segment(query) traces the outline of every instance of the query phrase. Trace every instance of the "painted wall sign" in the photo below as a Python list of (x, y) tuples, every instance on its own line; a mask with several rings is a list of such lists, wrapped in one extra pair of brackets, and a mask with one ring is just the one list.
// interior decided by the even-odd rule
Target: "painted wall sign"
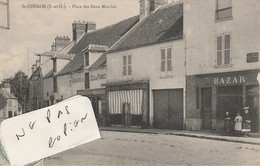
[(223, 77), (213, 78), (213, 84), (216, 85), (227, 85), (242, 84), (246, 83), (246, 77), (244, 76), (226, 76), (228, 77)]
[(91, 81), (97, 80), (106, 79), (106, 74), (99, 74), (95, 75), (91, 75)]
[(249, 63), (258, 62), (259, 60), (259, 53), (258, 52), (254, 52), (252, 53), (248, 53), (247, 56), (247, 63)]
[(84, 82), (84, 78), (80, 77), (76, 77), (78, 78), (73, 78), (73, 83), (77, 83)]
[(11, 165), (24, 165), (41, 159), (63, 151), (77, 146), (94, 140), (100, 138), (100, 134), (90, 100), (88, 98), (80, 96), (76, 96), (49, 107), (44, 108), (9, 119), (3, 121), (1, 125), (1, 140), (5, 149)]

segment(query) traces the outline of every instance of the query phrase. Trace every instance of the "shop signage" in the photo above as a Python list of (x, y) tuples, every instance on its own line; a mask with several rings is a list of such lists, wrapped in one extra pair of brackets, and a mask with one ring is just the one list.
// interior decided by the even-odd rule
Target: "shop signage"
[(106, 74), (99, 74), (95, 75), (91, 75), (91, 81), (97, 80), (106, 79)]
[(80, 77), (76, 78), (73, 78), (73, 83), (85, 82), (84, 81), (84, 79)]
[(259, 53), (258, 52), (254, 52), (252, 53), (248, 53), (247, 56), (247, 63), (249, 63), (258, 62), (259, 60)]
[(227, 85), (232, 84), (230, 85), (237, 84), (244, 84), (246, 81), (245, 76), (225, 76), (227, 77), (223, 77), (213, 78), (213, 84), (216, 85)]

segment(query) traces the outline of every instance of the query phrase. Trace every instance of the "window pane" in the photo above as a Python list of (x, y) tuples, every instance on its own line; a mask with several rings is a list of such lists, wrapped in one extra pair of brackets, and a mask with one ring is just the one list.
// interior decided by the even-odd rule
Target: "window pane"
[(89, 66), (89, 52), (86, 52), (85, 55), (85, 66)]
[(222, 9), (226, 8), (231, 7), (231, 0), (217, 0), (217, 4), (218, 10), (221, 9)]
[(161, 60), (165, 60), (165, 49), (161, 49)]
[(217, 13), (217, 19), (219, 20), (232, 17), (232, 8), (228, 8), (226, 9), (217, 11), (216, 15)]
[(219, 51), (217, 53), (217, 65), (221, 65), (222, 63), (222, 53), (223, 52)]
[(167, 71), (171, 71), (172, 65), (171, 64), (171, 60), (168, 60), (167, 63)]
[(90, 84), (89, 73), (85, 73), (85, 89), (89, 89), (90, 88)]
[(126, 65), (126, 56), (123, 56), (123, 65)]
[(225, 64), (230, 64), (230, 50), (225, 50), (224, 63)]
[(129, 55), (128, 56), (128, 64), (131, 64), (131, 57), (133, 56)]
[(167, 59), (171, 59), (171, 48), (168, 48), (167, 51)]
[(131, 66), (129, 64), (128, 69), (128, 75), (131, 75)]
[(125, 77), (126, 73), (126, 66), (123, 66), (123, 74)]
[(161, 61), (161, 71), (164, 72), (165, 70), (165, 61)]
[(217, 50), (222, 50), (222, 36), (218, 36), (217, 39)]
[(230, 47), (230, 35), (225, 35), (225, 49), (229, 49)]

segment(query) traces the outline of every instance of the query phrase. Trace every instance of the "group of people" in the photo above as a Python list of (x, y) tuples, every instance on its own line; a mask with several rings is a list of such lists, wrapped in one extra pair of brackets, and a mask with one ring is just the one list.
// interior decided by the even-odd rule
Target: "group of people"
[[(248, 135), (250, 131), (250, 127), (251, 121), (248, 113), (249, 109), (249, 107), (245, 107), (244, 110), (243, 117), (239, 114), (241, 113), (237, 113), (236, 117), (234, 119), (235, 124), (234, 127), (234, 131), (237, 132), (242, 132), (242, 131), (246, 134), (244, 135)], [(226, 112), (224, 120), (224, 128), (226, 135), (230, 135), (231, 129), (231, 118), (229, 112)]]

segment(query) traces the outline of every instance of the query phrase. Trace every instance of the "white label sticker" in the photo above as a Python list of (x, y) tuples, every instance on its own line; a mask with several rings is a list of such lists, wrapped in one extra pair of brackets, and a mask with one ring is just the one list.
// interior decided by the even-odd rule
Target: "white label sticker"
[(11, 165), (24, 165), (58, 153), (94, 140), (100, 138), (100, 134), (90, 100), (88, 98), (76, 96), (49, 107), (44, 108), (9, 119), (3, 121), (1, 125), (1, 139), (2, 141)]

